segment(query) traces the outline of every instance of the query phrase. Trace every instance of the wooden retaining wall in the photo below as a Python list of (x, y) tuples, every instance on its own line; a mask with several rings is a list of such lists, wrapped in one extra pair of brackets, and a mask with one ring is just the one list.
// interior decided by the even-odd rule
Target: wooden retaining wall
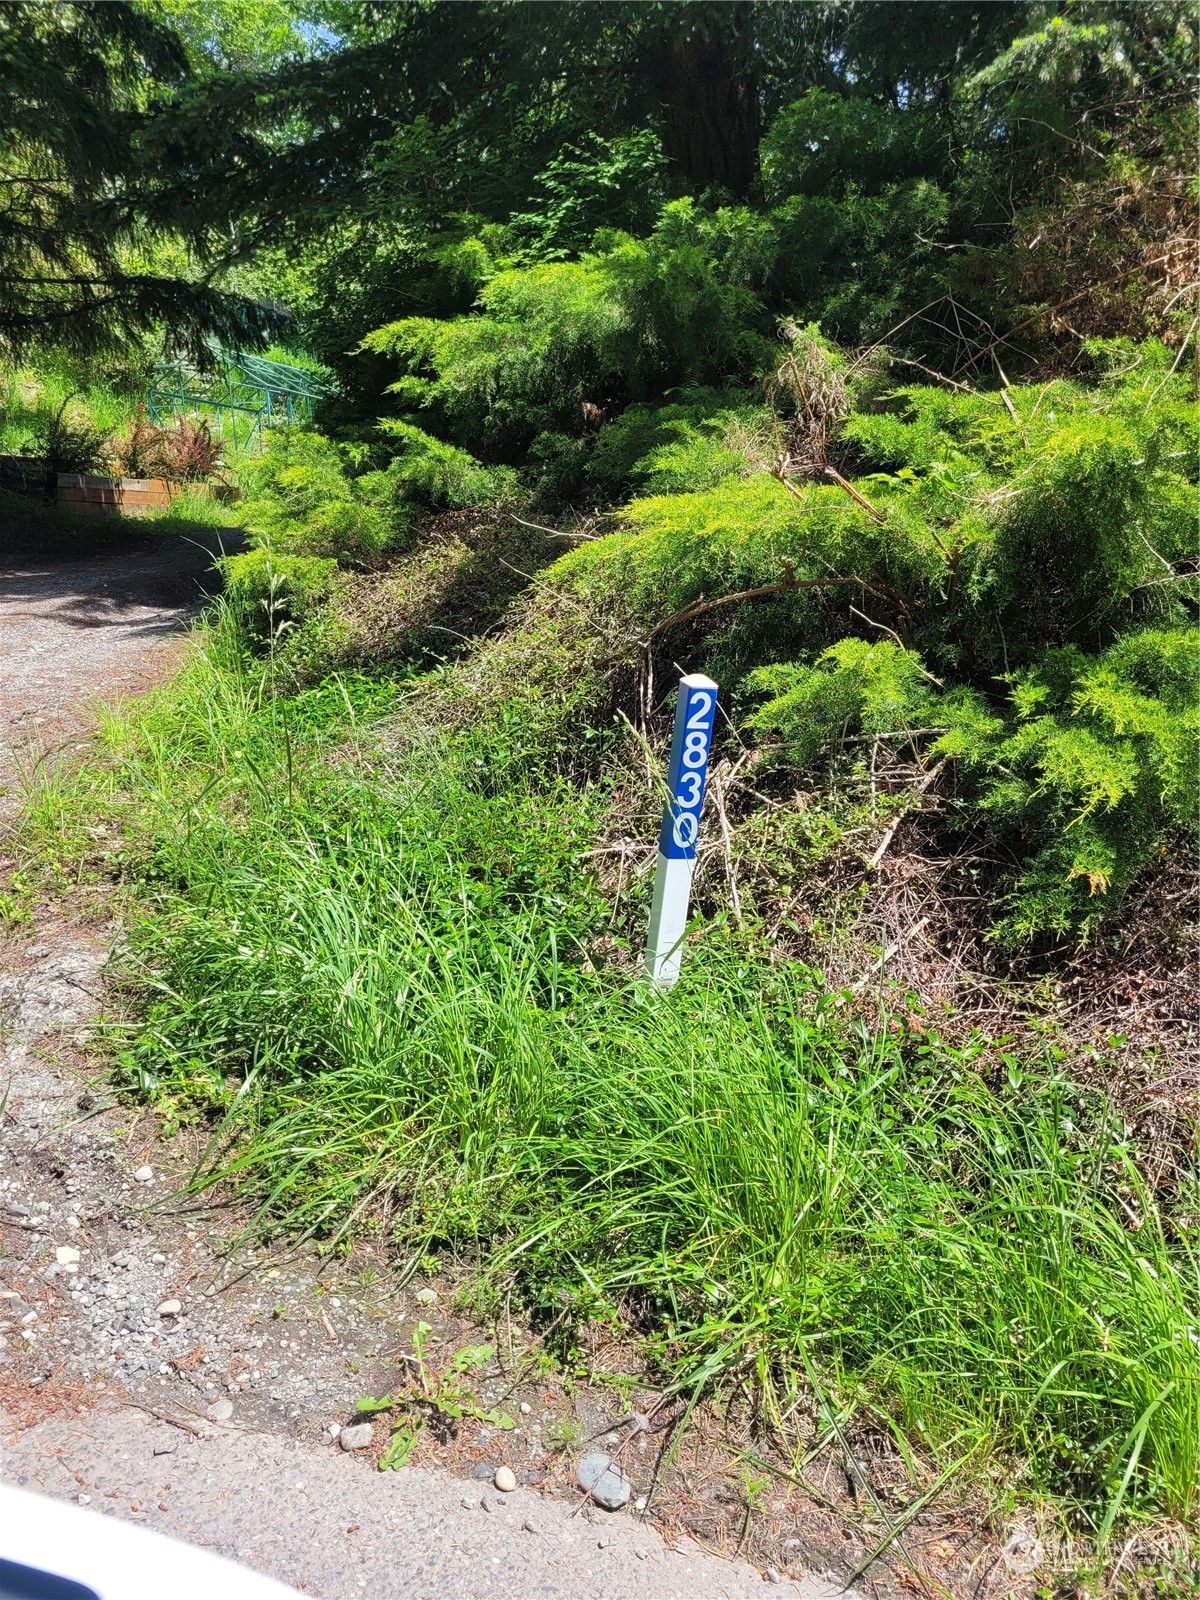
[(135, 516), (149, 511), (169, 508), (172, 501), (172, 486), (162, 479), (109, 478), (100, 476), (59, 473), (57, 480), (56, 503), (62, 508), (77, 514), (116, 513)]
[[(99, 475), (58, 473), (54, 498), (57, 505), (75, 514), (115, 514), (137, 516), (151, 511), (167, 509), (184, 490), (202, 497), (231, 502), (241, 499), (241, 490), (229, 485), (202, 483), (179, 485), (160, 478), (144, 479), (108, 477)], [(45, 466), (35, 460), (0, 456), (0, 486), (10, 491), (32, 495), (47, 493)]]

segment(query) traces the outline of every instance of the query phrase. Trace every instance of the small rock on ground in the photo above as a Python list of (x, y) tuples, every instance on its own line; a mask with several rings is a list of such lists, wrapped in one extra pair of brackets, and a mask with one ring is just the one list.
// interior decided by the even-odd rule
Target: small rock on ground
[(368, 1448), (373, 1441), (374, 1433), (373, 1424), (365, 1422), (342, 1428), (338, 1437), (338, 1442), (344, 1451), (352, 1451)]
[(578, 1467), (576, 1480), (580, 1489), (590, 1494), (595, 1503), (608, 1510), (619, 1510), (627, 1504), (632, 1492), (632, 1485), (609, 1456), (601, 1452), (591, 1452), (583, 1458)]

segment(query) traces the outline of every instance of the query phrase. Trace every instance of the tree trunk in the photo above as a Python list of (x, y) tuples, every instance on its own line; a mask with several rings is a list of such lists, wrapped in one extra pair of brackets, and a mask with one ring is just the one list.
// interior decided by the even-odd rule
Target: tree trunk
[(679, 33), (667, 43), (664, 146), (673, 172), (697, 192), (711, 185), (721, 185), (742, 200), (750, 194), (758, 179), (759, 112), (758, 85), (746, 61), (747, 28), (738, 6), (727, 6), (725, 25), (702, 31), (694, 27)]

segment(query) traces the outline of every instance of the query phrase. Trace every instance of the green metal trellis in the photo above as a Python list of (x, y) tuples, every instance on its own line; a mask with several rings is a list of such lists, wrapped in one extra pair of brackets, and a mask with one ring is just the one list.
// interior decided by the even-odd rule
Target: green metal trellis
[(160, 425), (183, 413), (212, 416), (213, 431), (237, 450), (263, 444), (263, 429), (286, 424), (311, 423), (314, 404), (329, 388), (321, 379), (305, 369), (242, 352), (213, 351), (218, 364), (212, 373), (202, 374), (183, 362), (158, 364), (145, 400), (150, 419)]

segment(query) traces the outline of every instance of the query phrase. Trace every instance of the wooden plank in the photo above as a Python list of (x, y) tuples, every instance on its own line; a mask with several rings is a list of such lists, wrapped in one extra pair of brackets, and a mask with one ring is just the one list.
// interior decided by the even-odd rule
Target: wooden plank
[[(137, 515), (150, 511), (168, 509), (183, 487), (161, 479), (125, 479), (86, 474), (58, 474), (57, 502), (73, 511), (107, 510)], [(212, 493), (212, 485), (192, 485), (202, 493)]]

